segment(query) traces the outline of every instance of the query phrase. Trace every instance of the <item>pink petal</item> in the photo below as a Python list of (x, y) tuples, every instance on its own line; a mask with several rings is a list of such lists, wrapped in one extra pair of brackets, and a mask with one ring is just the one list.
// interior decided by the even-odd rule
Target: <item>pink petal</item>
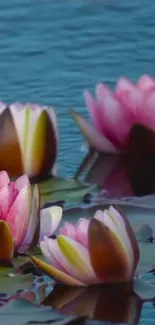
[(144, 101), (143, 105), (139, 111), (139, 119), (142, 124), (149, 127), (154, 131), (155, 131), (155, 91), (151, 91), (144, 97)]
[(118, 149), (105, 137), (102, 135), (94, 128), (82, 117), (76, 112), (72, 110), (72, 112), (71, 110), (72, 116), (75, 122), (78, 126), (81, 132), (84, 136), (88, 142), (90, 146), (102, 152), (109, 153), (118, 153)]
[(140, 77), (139, 82), (138, 80), (137, 87), (139, 88), (143, 91), (145, 91), (152, 88), (155, 88), (155, 83), (154, 79), (147, 75), (142, 75), (144, 76)]
[[(66, 273), (70, 275), (76, 279), (81, 279), (80, 282), (83, 278), (83, 282), (86, 283), (89, 278), (89, 273), (87, 276), (81, 273), (74, 265), (69, 263), (69, 262), (62, 252), (61, 251), (58, 244), (57, 240), (53, 239), (47, 239), (46, 242), (48, 246), (48, 259), (50, 258), (49, 256), (49, 252), (51, 256), (51, 264), (55, 266), (57, 262), (58, 263), (61, 263), (61, 267), (64, 271)], [(85, 253), (85, 262), (87, 262), (88, 256), (88, 252), (86, 248), (79, 244), (74, 241), (75, 244), (80, 246), (81, 252), (81, 253)], [(58, 269), (60, 269), (60, 266), (57, 266)], [(90, 262), (90, 260), (88, 264), (89, 266)], [(67, 236), (68, 240), (70, 239)], [(90, 267), (91, 269), (91, 266)]]
[(119, 212), (111, 205), (109, 208), (109, 212), (113, 215), (120, 224), (121, 226), (124, 230), (126, 233), (126, 226), (124, 220)]
[(136, 121), (137, 123), (137, 119), (139, 116), (138, 111), (142, 108), (143, 104), (144, 98), (143, 94), (141, 90), (135, 87), (136, 88), (132, 90), (134, 91), (125, 91), (120, 94), (119, 95), (119, 99), (121, 103), (130, 114), (129, 118), (130, 128)]
[(87, 248), (88, 248), (88, 228), (90, 221), (88, 219), (82, 218), (80, 219), (79, 220), (76, 225), (76, 240)]
[(9, 184), (10, 181), (8, 173), (5, 171), (1, 171), (0, 174), (0, 188), (1, 188)]
[(54, 234), (58, 227), (62, 218), (63, 209), (59, 206), (52, 206), (52, 207), (40, 210), (40, 236), (39, 241), (42, 241), (44, 238), (44, 236), (49, 237)]
[(102, 210), (97, 210), (94, 216), (94, 218), (103, 223), (104, 223), (104, 215)]
[(61, 235), (57, 236), (57, 240), (60, 251), (63, 255), (63, 259), (60, 258), (59, 260), (67, 272), (73, 277), (86, 284), (94, 284), (99, 282), (97, 278), (91, 265), (88, 249), (81, 244), (74, 240), (68, 237)]
[[(47, 238), (46, 241), (46, 248), (48, 251), (48, 257), (50, 253), (50, 260), (52, 265), (60, 270), (62, 270), (66, 273), (71, 275), (71, 273), (67, 271), (68, 268), (66, 266), (66, 260), (59, 247), (56, 239)], [(42, 250), (42, 246), (40, 246), (41, 248)], [(45, 256), (47, 256), (46, 254)]]
[(133, 85), (127, 78), (123, 78), (123, 77), (119, 79), (116, 86), (115, 92), (118, 97), (122, 94), (122, 91), (124, 94), (124, 91), (131, 92), (135, 90), (135, 85)]
[[(32, 194), (32, 201), (31, 212), (28, 223), (25, 236), (20, 247), (19, 252), (25, 253), (23, 252), (25, 252), (30, 248), (32, 243), (33, 243), (33, 239), (36, 233), (37, 228), (38, 224), (38, 218), (40, 217), (39, 214), (40, 194), (38, 185), (36, 184), (33, 189)], [(39, 228), (38, 231), (39, 233)], [(38, 239), (37, 240), (38, 242)]]
[(40, 243), (40, 247), (43, 254), (46, 258), (47, 260), (51, 265), (59, 270), (63, 271), (63, 272), (65, 271), (63, 267), (59, 262), (54, 256), (54, 254), (51, 254), (50, 244), (50, 240), (52, 239), (49, 239), (46, 237), (43, 242), (42, 240)]
[(76, 229), (75, 225), (73, 225), (70, 223), (69, 222), (65, 222), (64, 227), (59, 229), (61, 230), (59, 231), (61, 235), (65, 235), (71, 238), (76, 240)]
[(130, 115), (128, 111), (124, 108), (113, 94), (113, 93), (108, 90), (107, 91), (103, 84), (99, 84), (96, 91), (98, 100), (100, 105), (102, 108), (102, 116), (104, 123), (104, 127), (109, 140), (113, 143), (119, 148), (121, 148), (125, 141), (131, 126)]
[(7, 219), (7, 215), (12, 204), (14, 200), (14, 198), (13, 191), (11, 186), (7, 185), (7, 186), (0, 188), (0, 219), (5, 220)]
[(6, 220), (8, 223), (12, 232), (15, 243), (15, 248), (18, 249), (22, 242), (24, 238), (28, 225), (31, 209), (31, 193), (30, 186), (25, 186), (19, 193), (17, 197), (13, 203), (9, 212), (7, 216)]
[(22, 190), (24, 187), (29, 185), (30, 184), (28, 176), (26, 175), (27, 174), (23, 175), (16, 180), (15, 183), (15, 188), (19, 190), (18, 191)]
[(86, 104), (88, 108), (88, 110), (93, 121), (94, 125), (99, 132), (105, 136), (104, 133), (104, 125), (102, 120), (102, 116), (101, 114), (99, 105), (93, 96), (86, 90), (84, 93), (84, 96)]

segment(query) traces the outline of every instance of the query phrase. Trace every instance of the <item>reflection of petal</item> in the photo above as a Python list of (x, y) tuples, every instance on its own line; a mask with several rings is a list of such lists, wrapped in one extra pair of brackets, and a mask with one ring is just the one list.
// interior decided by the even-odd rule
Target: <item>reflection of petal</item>
[(0, 260), (11, 260), (13, 256), (14, 249), (14, 245), (13, 238), (11, 232), (7, 223), (1, 220), (0, 221)]
[(125, 159), (124, 164), (126, 169), (126, 173), (131, 185), (135, 195), (146, 195), (155, 193), (155, 167), (154, 169), (155, 161), (155, 132), (148, 128), (144, 126), (137, 124), (131, 129), (126, 146), (126, 149), (129, 154)]
[(132, 196), (133, 192), (130, 185), (129, 179), (128, 179), (126, 174), (125, 165), (124, 165), (121, 157), (117, 156), (111, 156), (100, 154), (96, 160), (93, 166), (91, 167), (86, 176), (85, 181), (91, 183), (98, 184), (103, 187), (102, 188), (106, 190), (106, 197), (117, 197)]
[(65, 287), (60, 285), (56, 285), (51, 293), (42, 303), (44, 305), (48, 305), (54, 308), (59, 310), (63, 315), (67, 315), (74, 314), (78, 316), (86, 316), (90, 318), (95, 320), (106, 321), (117, 323), (123, 323), (136, 324), (139, 320), (142, 307), (142, 303), (140, 299), (133, 293), (131, 284), (123, 285), (125, 284), (121, 285), (102, 286), (98, 287), (98, 286), (83, 288), (75, 288)]
[[(140, 142), (140, 138), (135, 145), (134, 154), (118, 156), (99, 154), (94, 161), (93, 165), (87, 167), (87, 172), (85, 176), (83, 169), (83, 162), (78, 170), (78, 176), (83, 174), (85, 181), (91, 184), (97, 184), (101, 186), (105, 191), (102, 195), (108, 198), (116, 198), (136, 196), (144, 196), (155, 193), (155, 153), (151, 152), (151, 147), (150, 149), (150, 153), (146, 156), (142, 154), (142, 148), (138, 150), (138, 143)], [(141, 142), (144, 142), (143, 138)], [(134, 146), (134, 143), (131, 145)], [(138, 129), (136, 132), (138, 133)], [(155, 148), (155, 142), (154, 145)]]
[(45, 299), (43, 302), (44, 305), (48, 305), (50, 304), (53, 308), (58, 309), (69, 303), (74, 299), (81, 295), (85, 290), (85, 288), (83, 287), (73, 287), (62, 285), (56, 285), (53, 290), (51, 294), (45, 298)]

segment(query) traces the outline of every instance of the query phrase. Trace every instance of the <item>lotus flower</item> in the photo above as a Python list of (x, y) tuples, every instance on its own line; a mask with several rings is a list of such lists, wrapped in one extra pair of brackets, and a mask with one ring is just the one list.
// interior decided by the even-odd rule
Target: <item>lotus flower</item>
[(23, 175), (14, 182), (10, 181), (9, 177), (6, 171), (2, 171), (0, 174), (0, 232), (1, 236), (0, 255), (0, 260), (4, 259), (7, 260), (11, 259), (15, 250), (16, 252), (20, 251), (25, 252), (29, 248), (38, 243), (38, 241), (42, 240), (45, 235), (48, 236), (52, 235), (56, 229), (61, 219), (62, 215), (62, 208), (58, 206), (53, 206), (53, 207), (44, 209), (40, 211), (40, 202), (39, 189), (38, 185), (34, 185), (32, 192), (29, 180), (27, 175)]
[[(101, 83), (97, 84), (96, 89), (96, 99), (86, 90), (84, 93), (85, 100), (90, 114), (94, 124), (94, 128), (82, 117), (74, 111), (72, 111), (72, 115), (75, 121), (78, 125), (82, 133), (87, 140), (90, 146), (102, 152), (109, 153), (118, 153), (123, 152), (126, 148), (126, 143), (132, 129), (135, 125), (142, 126), (151, 130), (151, 131), (155, 131), (155, 116), (154, 112), (155, 102), (155, 80), (149, 76), (143, 75), (136, 84), (131, 83), (128, 79), (121, 77), (117, 83), (115, 90), (111, 91), (105, 84)], [(141, 140), (141, 136), (137, 139), (140, 146)], [(138, 131), (139, 135), (141, 132), (141, 127)], [(144, 142), (142, 140), (142, 146), (144, 146)]]
[(60, 235), (58, 235), (56, 239), (46, 238), (40, 244), (42, 252), (49, 262), (50, 264), (44, 263), (34, 256), (32, 256), (32, 261), (48, 275), (65, 284), (76, 286), (86, 286), (99, 283), (110, 283), (127, 282), (131, 280), (134, 275), (139, 258), (139, 248), (134, 233), (128, 220), (124, 217), (112, 206), (108, 210), (102, 211), (98, 210), (93, 218), (90, 220), (84, 218), (79, 220), (75, 226), (67, 222), (64, 227), (60, 229)]
[(0, 107), (0, 170), (4, 170), (8, 171), (9, 175), (17, 177), (25, 173), (30, 177), (44, 176), (53, 170), (56, 157), (57, 145), (57, 140), (58, 136), (56, 118), (53, 108), (44, 106), (43, 107), (32, 104), (26, 104), (14, 103), (9, 106), (1, 102)]

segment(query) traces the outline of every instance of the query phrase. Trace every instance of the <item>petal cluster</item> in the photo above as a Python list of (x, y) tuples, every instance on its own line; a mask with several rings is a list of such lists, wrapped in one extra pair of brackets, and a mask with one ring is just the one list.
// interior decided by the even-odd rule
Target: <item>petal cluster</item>
[(14, 251), (19, 252), (24, 252), (33, 246), (37, 245), (40, 240), (43, 239), (44, 235), (49, 236), (53, 234), (58, 226), (61, 220), (62, 214), (62, 208), (58, 206), (55, 206), (41, 210), (40, 209), (40, 194), (39, 187), (36, 183), (32, 189), (27, 175), (23, 175), (14, 182), (10, 181), (10, 179), (6, 171), (2, 171), (0, 174), (0, 238), (0, 259), (8, 259), (12, 258)]
[(100, 210), (96, 211), (94, 217), (90, 220), (83, 218), (78, 221), (76, 225), (65, 223), (64, 227), (60, 229), (60, 235), (58, 235), (56, 239), (46, 238), (40, 244), (41, 249), (49, 264), (41, 261), (32, 255), (32, 261), (47, 274), (55, 278), (56, 280), (65, 284), (82, 286), (100, 283), (108, 283), (127, 282), (132, 279), (139, 259), (139, 248), (134, 233), (128, 220), (123, 216), (112, 206), (107, 210), (102, 211)]
[(115, 153), (123, 151), (130, 131), (135, 124), (139, 124), (151, 129), (151, 130), (155, 131), (155, 115), (154, 111), (155, 103), (155, 80), (149, 76), (143, 75), (136, 84), (131, 83), (127, 78), (121, 77), (117, 82), (115, 90), (111, 91), (103, 82), (96, 85), (96, 94), (95, 98), (86, 90), (84, 93), (85, 101), (94, 124), (94, 128), (82, 117), (74, 111), (72, 111), (72, 115), (75, 121), (78, 125), (81, 131), (86, 138), (89, 144), (97, 150), (109, 153)]
[(58, 134), (56, 117), (54, 109), (51, 107), (42, 106), (31, 104), (14, 103), (8, 106), (3, 103), (0, 103), (0, 170), (7, 170), (11, 176), (19, 176), (25, 173), (30, 177), (34, 177), (47, 174), (52, 171), (56, 159)]

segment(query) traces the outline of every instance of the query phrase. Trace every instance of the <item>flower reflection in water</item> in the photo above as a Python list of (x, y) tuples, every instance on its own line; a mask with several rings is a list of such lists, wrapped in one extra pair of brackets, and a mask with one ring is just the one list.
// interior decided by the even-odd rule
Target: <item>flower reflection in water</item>
[(79, 287), (69, 287), (57, 284), (54, 288), (48, 297), (46, 297), (42, 304), (50, 306), (55, 309), (57, 309), (64, 315), (71, 315), (84, 316), (94, 320), (105, 321), (120, 323), (137, 324), (140, 319), (143, 302), (140, 298), (133, 293), (131, 284), (120, 285), (102, 286), (94, 286), (85, 288)]
[[(84, 179), (86, 182), (100, 185), (103, 190), (103, 195), (108, 198), (116, 198), (138, 196), (143, 196), (153, 194), (155, 193), (155, 159), (153, 156), (144, 158), (124, 155), (120, 156), (110, 156), (102, 154), (103, 153), (98, 154), (95, 152), (90, 152), (84, 159), (76, 174), (76, 178), (83, 177), (84, 174)], [(92, 158), (92, 163), (90, 162)], [(86, 169), (86, 173), (84, 173)]]

